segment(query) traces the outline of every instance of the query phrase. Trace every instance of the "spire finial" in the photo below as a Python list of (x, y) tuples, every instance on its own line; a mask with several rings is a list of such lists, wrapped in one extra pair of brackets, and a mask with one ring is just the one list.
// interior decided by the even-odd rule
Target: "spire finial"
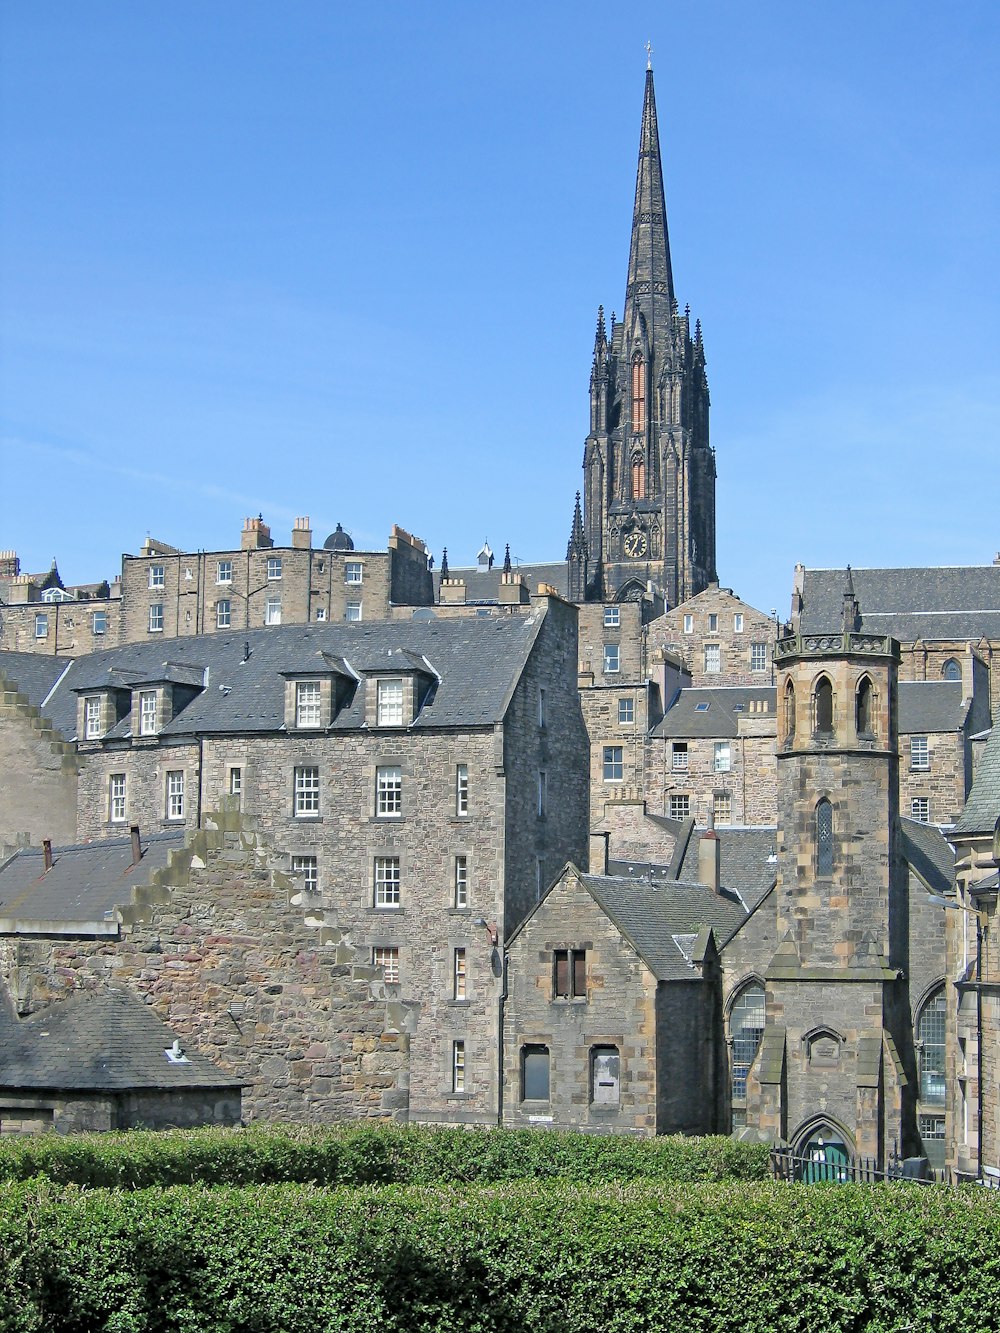
[(651, 59), (653, 50), (650, 39), (646, 41), (645, 47), (647, 55), (647, 70), (652, 71), (652, 61)]
[(443, 581), (449, 578), (449, 573), (447, 549), (445, 546), (443, 549), (440, 571), (440, 577)]
[(503, 569), (503, 573), (508, 574), (512, 572), (511, 558), (510, 553), (509, 542), (505, 546), (505, 555)]

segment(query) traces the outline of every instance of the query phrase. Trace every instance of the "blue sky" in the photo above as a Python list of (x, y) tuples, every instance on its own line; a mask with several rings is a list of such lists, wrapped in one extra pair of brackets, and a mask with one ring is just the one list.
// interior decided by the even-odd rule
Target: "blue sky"
[(652, 42), (676, 290), (704, 325), (718, 466), (719, 576), (755, 605), (787, 611), (793, 565), (989, 563), (1000, 541), (978, 496), (996, 495), (1000, 403), (998, 216), (1000, 8), (991, 0), (946, 7), (917, 0), (684, 1), (615, 12), (592, 2), (491, 5), (180, 0), (164, 5), (53, 0), (4, 6), (0, 25), (0, 547), (15, 547), (26, 570), (45, 568), (55, 554), (67, 582), (110, 577), (147, 534), (188, 549), (235, 545), (244, 515), (261, 511), (282, 544), (296, 515), (309, 514), (318, 542), (340, 521), (361, 546), (381, 547), (396, 521), (457, 563), (471, 563), (483, 539), (528, 561), (564, 555), (588, 422), (588, 382), (597, 305), (622, 310), (647, 38)]

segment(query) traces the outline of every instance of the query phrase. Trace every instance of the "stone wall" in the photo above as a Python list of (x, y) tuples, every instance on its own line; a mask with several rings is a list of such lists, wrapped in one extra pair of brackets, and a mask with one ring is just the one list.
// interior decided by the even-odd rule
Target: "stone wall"
[(0, 845), (0, 849), (27, 839), (36, 845), (45, 839), (64, 846), (75, 841), (78, 780), (81, 766), (73, 745), (67, 742), (17, 688), (15, 683), (0, 675)]
[[(774, 716), (756, 718), (749, 715), (740, 719), (738, 737), (678, 739), (686, 746), (686, 769), (678, 770), (673, 767), (674, 737), (649, 736), (646, 743), (646, 780), (644, 793), (651, 813), (670, 815), (670, 794), (688, 794), (691, 815), (704, 827), (710, 812), (714, 812), (717, 824), (758, 826), (774, 824), (776, 815), (776, 777)], [(716, 771), (716, 746), (719, 741), (729, 744), (729, 771)], [(729, 818), (724, 817), (716, 793), (729, 797)]]
[[(70, 657), (95, 652), (118, 643), (121, 631), (121, 600), (117, 597), (48, 603), (36, 601), (15, 605), (3, 605), (0, 609), (0, 649)], [(36, 617), (44, 615), (44, 634), (37, 633)]]
[(957, 821), (967, 797), (967, 738), (961, 731), (927, 734), (928, 766), (924, 769), (914, 768), (911, 759), (910, 735), (899, 735), (900, 811), (905, 817), (918, 817), (913, 802), (925, 798), (929, 803), (928, 823), (950, 825)]
[[(649, 651), (666, 647), (680, 655), (690, 671), (692, 684), (696, 686), (757, 685), (773, 685), (772, 651), (776, 630), (775, 620), (741, 600), (730, 590), (712, 584), (704, 591), (677, 606), (649, 625), (647, 632)], [(706, 644), (718, 648), (719, 669), (710, 671), (706, 665)], [(754, 670), (752, 646), (761, 644), (765, 666), (761, 669)], [(735, 627), (742, 616), (742, 630)]]

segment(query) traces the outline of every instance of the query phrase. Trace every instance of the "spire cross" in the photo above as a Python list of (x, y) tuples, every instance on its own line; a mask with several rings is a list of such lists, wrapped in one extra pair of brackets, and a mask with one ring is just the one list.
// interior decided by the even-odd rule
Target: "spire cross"
[(652, 68), (651, 58), (653, 50), (650, 40), (647, 40), (645, 47), (647, 55), (647, 70), (651, 70)]

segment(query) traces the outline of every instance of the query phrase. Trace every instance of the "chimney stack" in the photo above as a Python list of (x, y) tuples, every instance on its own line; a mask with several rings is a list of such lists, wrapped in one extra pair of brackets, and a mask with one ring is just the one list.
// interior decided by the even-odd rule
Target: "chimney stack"
[(721, 890), (721, 848), (719, 839), (714, 827), (714, 813), (709, 813), (709, 825), (699, 840), (698, 853), (698, 869), (699, 883), (710, 889), (714, 894), (719, 895)]
[(130, 828), (132, 851), (132, 865), (136, 865), (140, 862), (142, 855), (142, 850), (139, 825), (133, 823)]
[(591, 832), (589, 839), (589, 873), (603, 875), (608, 875), (609, 846), (610, 832)]
[(44, 871), (49, 871), (53, 865), (52, 845), (50, 839), (45, 839), (42, 844), (43, 848)]

